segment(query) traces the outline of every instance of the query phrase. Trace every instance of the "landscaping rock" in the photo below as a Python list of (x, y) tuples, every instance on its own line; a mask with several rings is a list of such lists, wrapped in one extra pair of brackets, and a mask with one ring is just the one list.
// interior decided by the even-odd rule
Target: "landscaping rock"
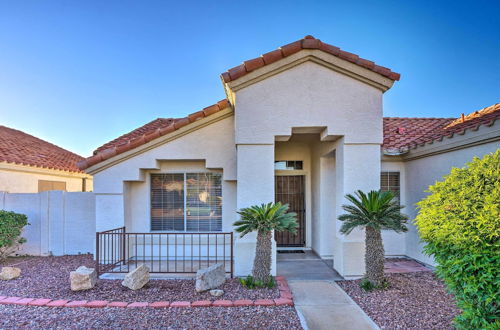
[(121, 285), (128, 287), (128, 288), (133, 290), (137, 290), (141, 288), (149, 282), (150, 276), (150, 270), (146, 265), (142, 264), (126, 275), (124, 280)]
[(224, 291), (219, 289), (214, 289), (209, 291), (210, 295), (214, 296), (215, 297), (219, 297), (223, 295), (224, 293)]
[(0, 280), (11, 280), (17, 278), (21, 275), (21, 269), (16, 267), (3, 267), (0, 273)]
[(223, 284), (226, 280), (224, 264), (218, 263), (207, 268), (198, 270), (196, 277), (196, 283), (195, 288), (197, 292), (201, 292), (216, 288)]
[(97, 281), (97, 273), (94, 268), (88, 268), (85, 266), (79, 266), (76, 271), (71, 271), (70, 274), (71, 290), (74, 291), (88, 290), (94, 287)]

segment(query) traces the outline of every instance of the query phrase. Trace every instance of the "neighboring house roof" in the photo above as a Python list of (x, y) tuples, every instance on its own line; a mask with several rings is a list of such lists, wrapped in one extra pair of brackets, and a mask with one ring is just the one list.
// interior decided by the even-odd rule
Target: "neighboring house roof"
[(183, 118), (159, 118), (111, 141), (96, 149), (93, 156), (89, 157), (78, 162), (77, 166), (83, 170), (87, 168), (112, 157), (140, 146), (183, 127), (200, 119), (211, 115), (229, 107), (230, 105), (228, 100), (224, 99), (199, 111), (193, 113)]
[(361, 58), (357, 55), (343, 50), (335, 46), (325, 43), (309, 35), (299, 40), (283, 46), (273, 51), (264, 54), (259, 57), (245, 61), (241, 64), (221, 74), (222, 80), (226, 83), (237, 79), (255, 70), (275, 62), (281, 59), (296, 53), (304, 49), (317, 49), (325, 52), (375, 72), (392, 80), (400, 80), (400, 74), (392, 71), (388, 68), (378, 65), (371, 61)]
[(30, 166), (74, 172), (83, 172), (77, 167), (76, 163), (84, 158), (67, 150), (18, 130), (0, 125), (0, 162), (4, 162)]

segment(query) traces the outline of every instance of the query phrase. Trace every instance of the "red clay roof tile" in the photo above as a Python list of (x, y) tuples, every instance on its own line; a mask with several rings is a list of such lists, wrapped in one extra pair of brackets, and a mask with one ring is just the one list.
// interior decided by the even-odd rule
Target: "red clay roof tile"
[(283, 55), (280, 49), (276, 49), (276, 50), (263, 54), (262, 57), (264, 61), (265, 65), (267, 65), (275, 62), (283, 58)]
[(498, 103), (474, 112), (466, 116), (464, 115), (457, 119), (453, 118), (384, 118), (384, 139), (383, 148), (387, 150), (398, 150), (411, 148), (415, 148), (437, 140), (441, 140), (445, 137), (451, 137), (455, 134), (463, 134), (468, 130), (476, 130), (483, 125), (488, 126), (493, 124), (496, 120), (500, 118), (500, 104)]
[(117, 155), (133, 149), (149, 142), (161, 136), (168, 134), (197, 120), (211, 115), (224, 109), (230, 106), (229, 100), (225, 99), (183, 118), (159, 118), (113, 140), (96, 149), (94, 155), (85, 159), (83, 157), (77, 164), (79, 168), (83, 170), (98, 163)]
[[(464, 134), (466, 130), (476, 130), (482, 125), (492, 125), (500, 116), (500, 104), (494, 105), (472, 113), (467, 116), (463, 115), (459, 118), (413, 118), (387, 117), (383, 118), (383, 124), (384, 138), (382, 148), (389, 151), (400, 151), (417, 147), (436, 140), (441, 140), (445, 137), (455, 134)], [(159, 118), (96, 149), (93, 156), (79, 162), (80, 169), (85, 169), (109, 158), (135, 148), (163, 135), (170, 133), (204, 116), (208, 116), (230, 106), (229, 101), (225, 99), (211, 106), (207, 107), (184, 118), (172, 119)], [(0, 141), (0, 160), (2, 156), (2, 150)]]
[(226, 83), (237, 79), (256, 69), (277, 61), (282, 58), (296, 53), (303, 49), (318, 49), (373, 71), (392, 80), (400, 80), (400, 74), (392, 71), (389, 69), (375, 64), (374, 62), (359, 58), (358, 55), (345, 51), (341, 50), (337, 47), (325, 43), (309, 35), (301, 39), (283, 46), (276, 50), (264, 54), (257, 58), (247, 61), (240, 65), (230, 69), (228, 71), (221, 74), (222, 80)]
[(75, 164), (84, 158), (60, 147), (20, 131), (0, 125), (0, 162), (12, 163), (22, 165), (34, 166), (43, 168), (60, 170), (72, 172), (82, 172)]

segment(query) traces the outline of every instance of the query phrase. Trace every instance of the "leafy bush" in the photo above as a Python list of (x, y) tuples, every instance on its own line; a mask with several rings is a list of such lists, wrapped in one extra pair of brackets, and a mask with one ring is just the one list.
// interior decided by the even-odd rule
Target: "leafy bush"
[(0, 260), (4, 259), (14, 252), (19, 249), (20, 245), (27, 241), (21, 237), (22, 229), (27, 225), (29, 225), (26, 215), (8, 211), (0, 210)]
[(249, 289), (263, 288), (264, 287), (269, 288), (273, 288), (276, 284), (275, 280), (273, 276), (269, 276), (269, 279), (265, 282), (257, 280), (252, 276), (248, 276), (245, 278), (240, 278), (239, 280), (242, 285)]
[(482, 159), (476, 158), (464, 168), (454, 168), (444, 181), (438, 182), (429, 188), (430, 195), (418, 203), (419, 213), (415, 220), (422, 240), (426, 243), (425, 252), (434, 256), (437, 263), (437, 275), (443, 279), (450, 291), (454, 294), (458, 307), (463, 311), (455, 320), (455, 326), (464, 329), (500, 329), (500, 312), (498, 306), (500, 298), (500, 148), (494, 153), (487, 155)]

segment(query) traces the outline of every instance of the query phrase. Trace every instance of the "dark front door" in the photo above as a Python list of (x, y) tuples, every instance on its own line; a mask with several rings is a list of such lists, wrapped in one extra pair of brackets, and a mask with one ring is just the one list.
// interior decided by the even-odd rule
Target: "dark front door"
[(297, 218), (299, 226), (296, 236), (287, 231), (275, 233), (275, 238), (278, 247), (304, 247), (305, 245), (305, 176), (301, 175), (280, 175), (275, 177), (275, 201), (290, 205), (289, 211), (297, 213)]

